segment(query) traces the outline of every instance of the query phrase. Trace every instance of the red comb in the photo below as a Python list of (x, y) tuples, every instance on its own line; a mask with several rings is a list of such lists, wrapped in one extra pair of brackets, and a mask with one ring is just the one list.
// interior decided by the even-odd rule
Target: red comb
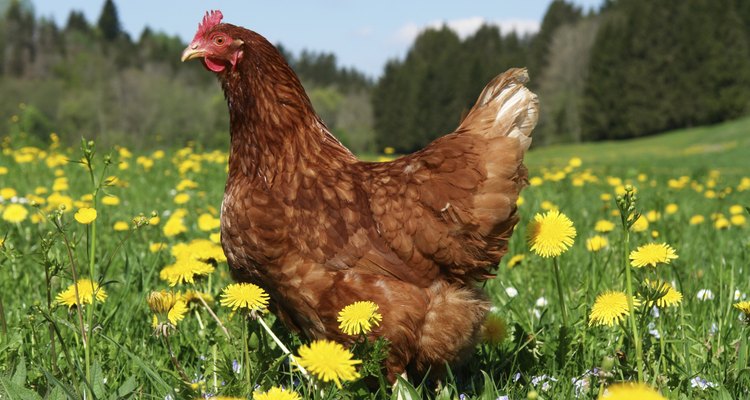
[(220, 23), (224, 15), (218, 10), (213, 10), (206, 13), (202, 21), (199, 25), (197, 32), (192, 41), (194, 41), (205, 34), (209, 30)]

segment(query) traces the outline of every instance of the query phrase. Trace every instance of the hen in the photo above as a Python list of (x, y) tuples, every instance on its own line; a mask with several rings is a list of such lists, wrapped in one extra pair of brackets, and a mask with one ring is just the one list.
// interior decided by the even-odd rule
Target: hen
[(528, 78), (524, 69), (512, 69), (492, 80), (455, 131), (432, 142), (422, 150), (387, 163), (361, 162), (332, 135), (316, 114), (297, 76), (274, 46), (258, 33), (222, 21), (222, 12), (214, 11), (205, 15), (191, 44), (183, 52), (182, 61), (200, 57), (205, 67), (217, 74), (229, 107), (231, 143), (227, 181), (221, 211), (221, 241), (235, 278), (262, 286), (271, 296), (272, 310), (286, 325), (312, 339), (326, 338), (345, 343), (352, 340), (338, 328), (337, 312), (354, 301), (369, 300), (379, 305), (383, 321), (370, 335), (386, 337), (391, 345), (385, 364), (390, 381), (405, 371), (420, 374), (461, 360), (473, 350), (490, 303), (476, 283), (489, 278), (507, 249), (507, 243), (518, 220), (516, 200), (528, 177), (522, 161), (538, 116), (538, 98), (523, 86)]

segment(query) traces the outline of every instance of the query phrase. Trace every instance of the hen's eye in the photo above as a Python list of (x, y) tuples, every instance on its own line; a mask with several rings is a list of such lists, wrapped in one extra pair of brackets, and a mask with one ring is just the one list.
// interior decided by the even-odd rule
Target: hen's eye
[(225, 38), (222, 36), (217, 36), (214, 40), (215, 44), (220, 46), (224, 44), (225, 42)]

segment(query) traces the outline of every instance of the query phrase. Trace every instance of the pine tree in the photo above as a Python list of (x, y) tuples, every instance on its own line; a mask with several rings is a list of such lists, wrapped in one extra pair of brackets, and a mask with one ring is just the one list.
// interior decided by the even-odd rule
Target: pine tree
[(529, 52), (529, 69), (532, 75), (540, 74), (542, 70), (546, 67), (550, 44), (555, 31), (561, 26), (574, 23), (582, 17), (582, 12), (580, 8), (564, 0), (554, 0), (548, 8), (543, 18), (539, 31), (533, 39), (531, 45)]
[(110, 42), (116, 40), (122, 34), (121, 23), (120, 23), (117, 10), (113, 0), (106, 0), (103, 7), (98, 21), (97, 26), (104, 40)]

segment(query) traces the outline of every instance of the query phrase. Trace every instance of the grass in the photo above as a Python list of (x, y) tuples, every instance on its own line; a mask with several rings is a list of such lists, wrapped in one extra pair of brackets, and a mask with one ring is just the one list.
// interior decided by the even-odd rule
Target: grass
[[(524, 191), (519, 224), (495, 278), (484, 285), (494, 305), (488, 339), (478, 345), (469, 365), (453, 369), (442, 383), (403, 382), (397, 389), (403, 397), (468, 398), (597, 398), (606, 387), (619, 381), (638, 381), (639, 363), (645, 382), (669, 399), (706, 398), (746, 398), (750, 396), (749, 327), (733, 305), (749, 294), (750, 227), (744, 206), (750, 205), (750, 173), (746, 159), (750, 146), (750, 118), (714, 126), (691, 129), (633, 141), (560, 146), (532, 150), (527, 158), (532, 185)], [(284, 385), (306, 398), (392, 398), (390, 389), (372, 391), (361, 379), (337, 385), (305, 378), (256, 320), (218, 304), (222, 289), (232, 282), (224, 262), (214, 254), (215, 270), (191, 284), (179, 283), (171, 290), (193, 290), (212, 295), (205, 304), (192, 300), (185, 315), (168, 337), (155, 336), (147, 296), (151, 291), (171, 288), (159, 275), (165, 267), (179, 262), (172, 250), (188, 245), (195, 252), (210, 252), (224, 184), (226, 156), (223, 152), (203, 152), (189, 148), (135, 155), (124, 149), (110, 153), (85, 142), (80, 150), (53, 145), (44, 149), (28, 148), (7, 139), (0, 157), (0, 196), (0, 238), (0, 306), (0, 397), (25, 399), (52, 398), (197, 398), (211, 394), (247, 398), (254, 391)], [(572, 247), (553, 260), (532, 253), (526, 241), (527, 225), (534, 215), (555, 207), (572, 220), (577, 232)], [(612, 326), (591, 325), (589, 316), (598, 296), (609, 291), (628, 292), (627, 275), (642, 304)], [(58, 304), (55, 297), (73, 283), (73, 266), (78, 277), (91, 277), (107, 291), (107, 299), (77, 308)], [(667, 264), (636, 269), (629, 266), (629, 251), (650, 242), (670, 244), (680, 257)], [(646, 289), (645, 279), (666, 281), (683, 295), (679, 305), (654, 310), (644, 304), (665, 294)], [(638, 188), (632, 211), (623, 203), (625, 214), (643, 213), (636, 229), (624, 230), (615, 198), (628, 184)], [(356, 357), (364, 360), (359, 373), (378, 377), (376, 364), (382, 343), (362, 343), (353, 350)], [(303, 343), (266, 313), (264, 320), (294, 354)], [(90, 225), (79, 224), (73, 217), (76, 210), (85, 206), (97, 208), (97, 219)], [(587, 250), (586, 241), (596, 234), (608, 239), (608, 246), (596, 252)], [(593, 230), (598, 220), (614, 222), (614, 229), (606, 233)], [(7, 210), (17, 202), (29, 213), (17, 222), (10, 222), (20, 216)], [(83, 164), (62, 162), (90, 158), (91, 171)], [(68, 203), (62, 212), (53, 203), (61, 198)], [(640, 342), (643, 363), (638, 362), (635, 342)], [(127, 230), (114, 230), (116, 222), (126, 222)], [(510, 269), (511, 256), (524, 256)], [(207, 239), (199, 250), (194, 239)], [(691, 224), (697, 215), (703, 217), (703, 223)]]

